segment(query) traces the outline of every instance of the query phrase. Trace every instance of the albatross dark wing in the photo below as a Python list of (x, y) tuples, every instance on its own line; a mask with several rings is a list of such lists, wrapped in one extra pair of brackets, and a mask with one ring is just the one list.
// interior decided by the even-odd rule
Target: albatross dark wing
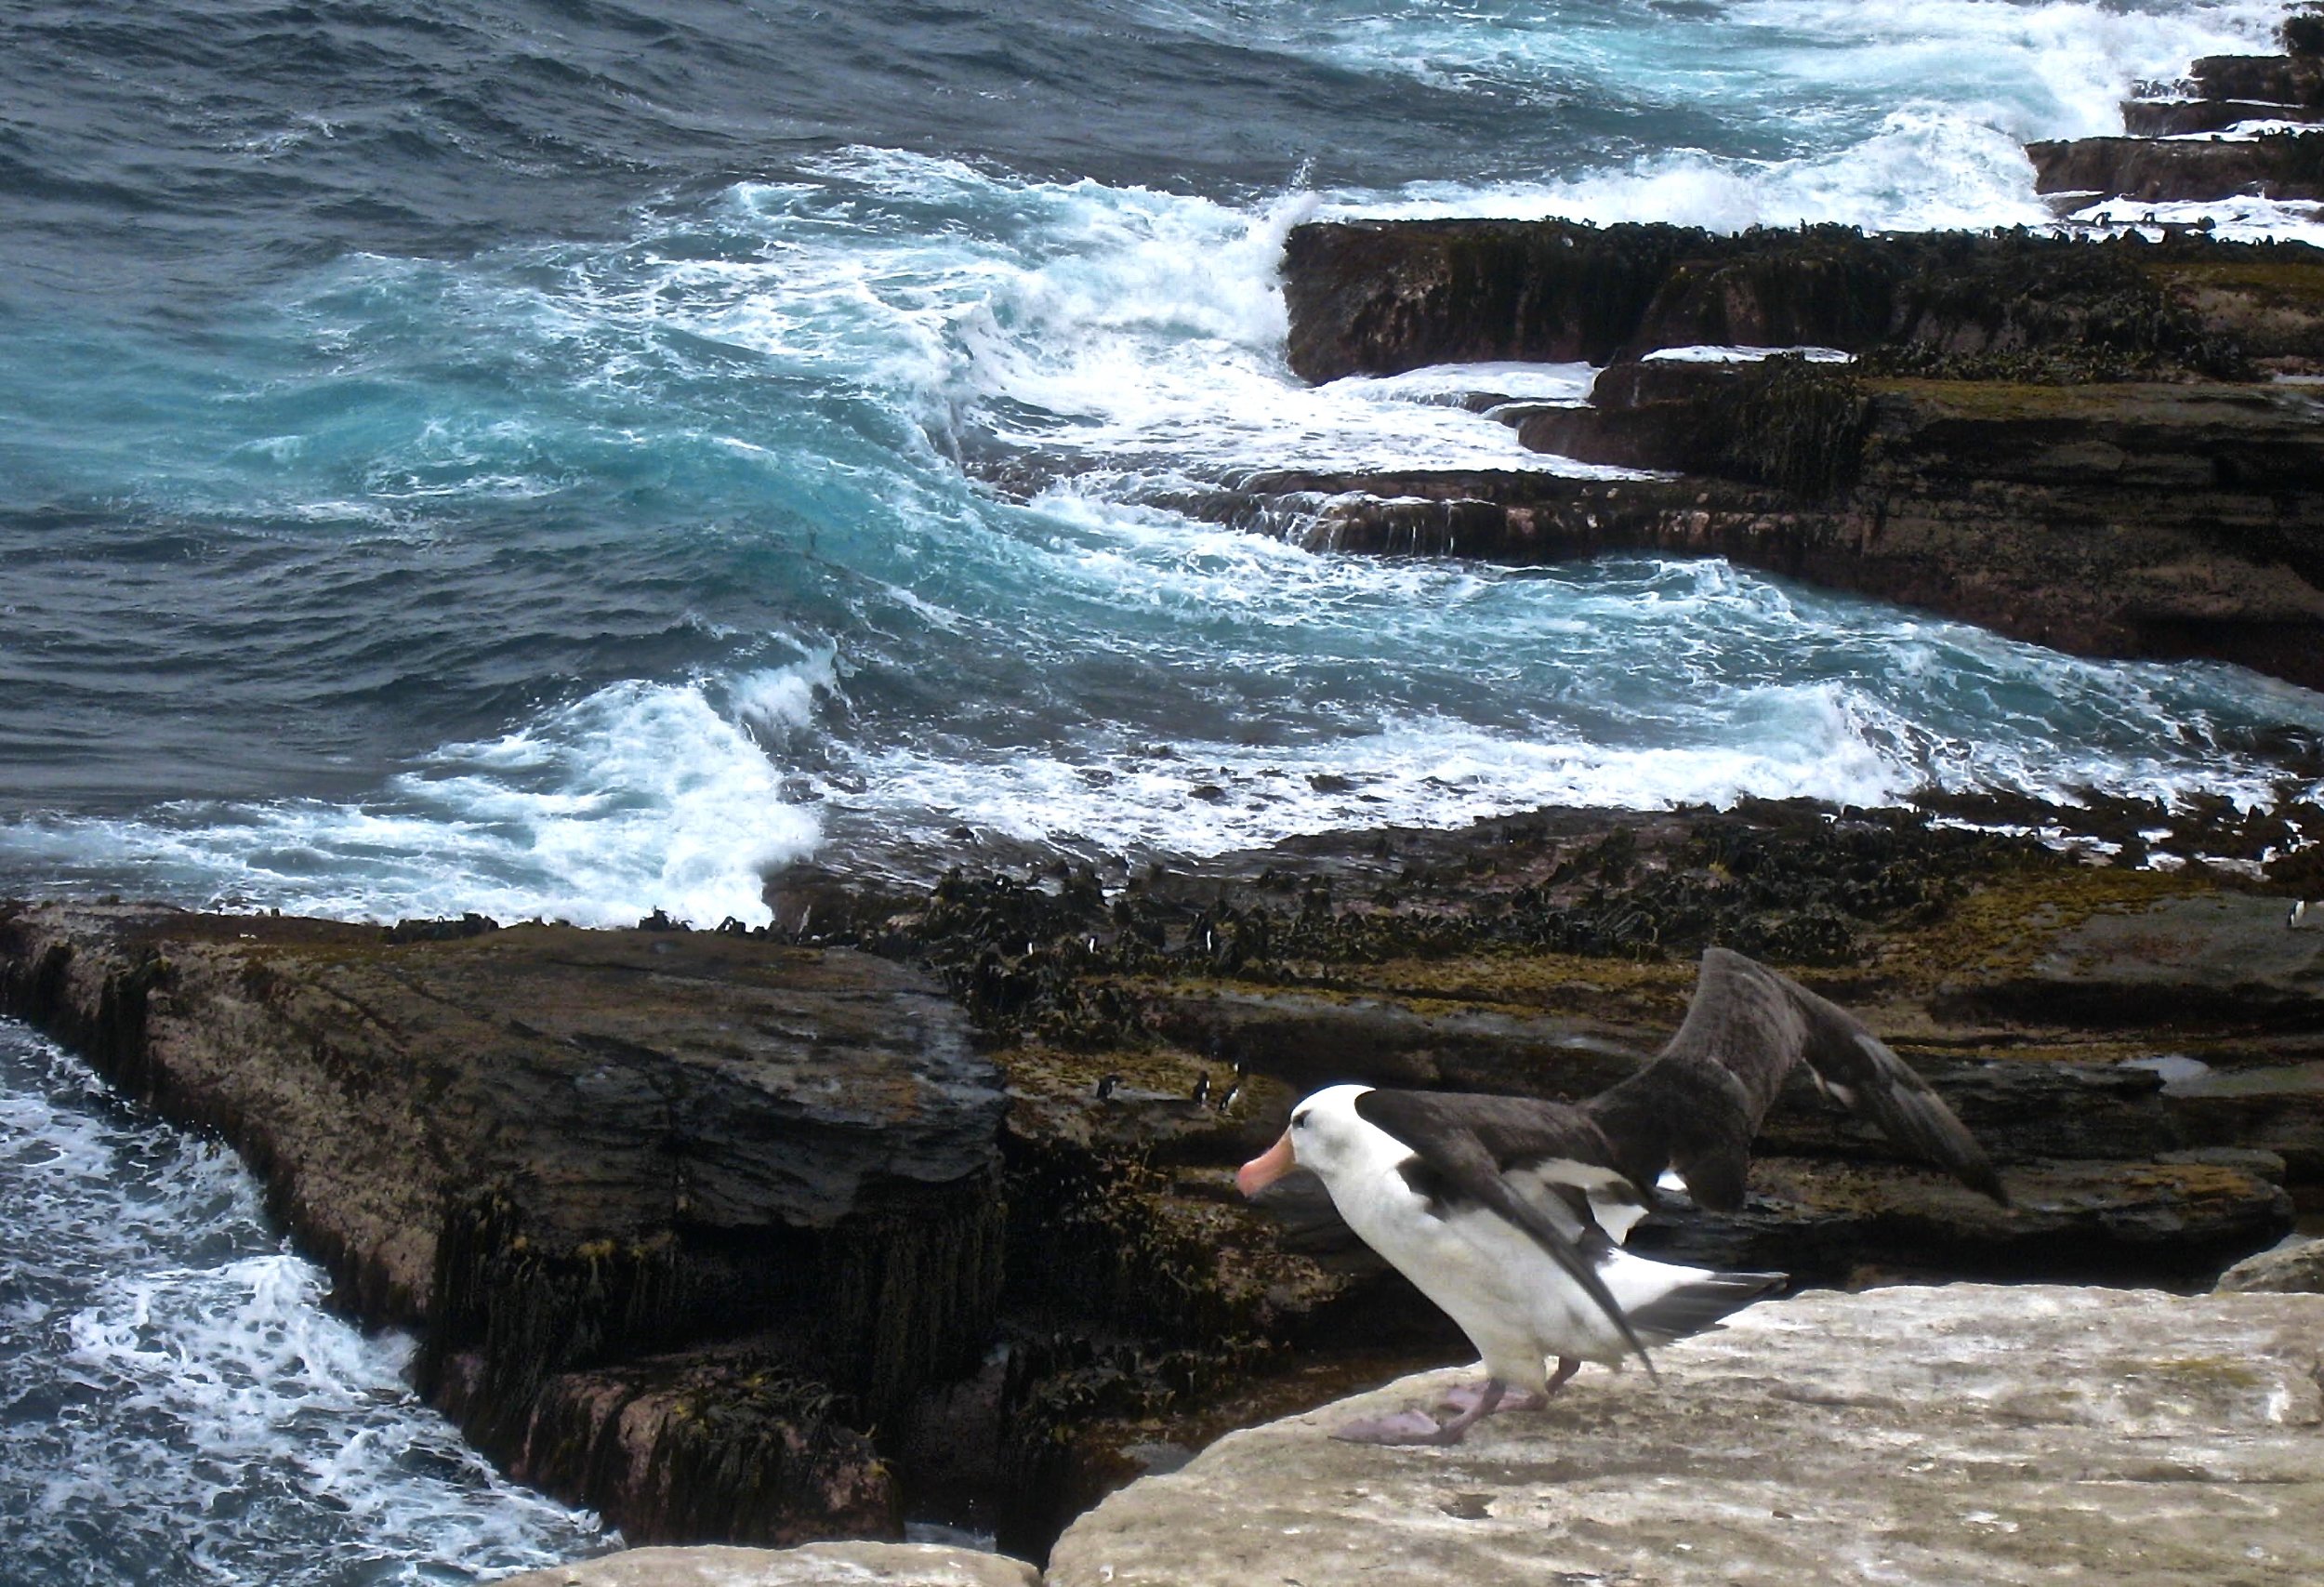
[[(1654, 1374), (1653, 1364), (1643, 1342), (1597, 1272), (1595, 1263), (1547, 1214), (1518, 1193), (1503, 1176), (1479, 1126), (1480, 1118), (1512, 1156), (1556, 1157), (1586, 1144), (1596, 1130), (1578, 1110), (1520, 1099), (1372, 1090), (1354, 1100), (1357, 1115), (1407, 1145), (1440, 1182), (1463, 1199), (1472, 1201), (1521, 1229), (1569, 1276), (1614, 1324), (1620, 1336)], [(1606, 1241), (1603, 1232), (1585, 1222), (1585, 1238), (1594, 1244)]]
[(1825, 1089), (1851, 1110), (1872, 1119), (1895, 1143), (1947, 1168), (1965, 1183), (2006, 1205), (2007, 1195), (1983, 1149), (1926, 1084), (1853, 1015), (1780, 974), (1728, 949), (1707, 949), (1687, 1017), (1660, 1057), (1585, 1105), (1610, 1141), (1616, 1160), (1631, 1178), (1650, 1184), (1666, 1165), (1677, 1169), (1698, 1204), (1723, 1211), (1741, 1207), (1751, 1139), (1791, 1067), (1805, 1058)]
[(1923, 1079), (1850, 1013), (1807, 989), (1786, 983), (1807, 1023), (1803, 1056), (1827, 1091), (1856, 1114), (1869, 1118), (1893, 1143), (1948, 1170), (1963, 1183), (2008, 1207), (2008, 1194), (1985, 1150)]

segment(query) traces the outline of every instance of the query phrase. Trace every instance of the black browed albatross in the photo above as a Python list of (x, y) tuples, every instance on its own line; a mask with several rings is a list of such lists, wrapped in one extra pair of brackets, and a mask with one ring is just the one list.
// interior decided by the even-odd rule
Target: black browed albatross
[(1349, 1226), (1459, 1324), (1479, 1351), (1487, 1378), (1453, 1400), (1459, 1413), (1444, 1422), (1416, 1410), (1340, 1427), (1333, 1436), (1356, 1442), (1456, 1444), (1481, 1417), (1551, 1395), (1587, 1360), (1615, 1365), (1654, 1344), (1694, 1334), (1784, 1282), (1784, 1275), (1718, 1272), (1653, 1261), (1619, 1249), (1664, 1172), (1675, 1170), (1697, 1203), (1718, 1211), (1741, 1207), (1751, 1137), (1791, 1066), (1804, 1060), (1820, 1090), (2004, 1206), (2008, 1196), (1985, 1152), (1927, 1084), (1853, 1015), (1780, 974), (1728, 949), (1708, 949), (1685, 1021), (1659, 1055), (1631, 1078), (1579, 1105), (1524, 1097), (1328, 1087), (1300, 1102), (1281, 1140), (1236, 1175), (1247, 1197), (1300, 1166), (1316, 1171)]

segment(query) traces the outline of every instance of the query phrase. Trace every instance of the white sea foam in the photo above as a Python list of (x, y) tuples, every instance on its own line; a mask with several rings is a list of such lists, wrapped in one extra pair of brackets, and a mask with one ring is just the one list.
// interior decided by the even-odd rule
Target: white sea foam
[(1192, 0), (1148, 0), (1147, 13), (1170, 25), (1235, 43), (1261, 41), (1292, 54), (1351, 70), (1554, 109), (1611, 81), (1643, 102), (1685, 107), (1748, 126), (1757, 122), (1812, 131), (1821, 123), (1846, 124), (1852, 106), (1942, 103), (2022, 139), (2119, 131), (2119, 99), (2139, 80), (2173, 77), (2196, 56), (2268, 48), (2283, 10), (2278, 0), (2226, 0), (2221, 4), (2126, 6), (2095, 0), (1930, 0), (1907, 7), (1868, 7), (1840, 0), (1749, 0), (1690, 16), (1666, 9), (1488, 1), (1457, 6), (1289, 3), (1261, 7)]
[[(1235, 736), (1182, 734), (1158, 747), (1131, 727), (979, 754), (956, 741), (862, 750), (828, 799), (835, 832), (907, 834), (925, 841), (956, 827), (993, 839), (1095, 849), (1210, 853), (1332, 827), (1395, 823), (1439, 826), (1552, 803), (1647, 808), (1794, 795), (1857, 804), (1892, 804), (1919, 788), (2009, 788), (2069, 800), (2084, 786), (2171, 801), (2199, 790), (2260, 802), (2273, 791), (2265, 767), (2236, 767), (2218, 749), (2218, 714), (2240, 687), (2224, 668), (2211, 695), (2203, 669), (2085, 662), (1956, 625), (1785, 588), (1719, 562), (1642, 563), (1523, 575), (1447, 563), (1349, 561), (1216, 531), (1117, 518), (1080, 503), (1093, 542), (1055, 570), (1061, 579), (1201, 627), (1225, 677), (1249, 646)], [(1270, 687), (1266, 634), (1296, 623), (1305, 648), (1304, 676)], [(2251, 680), (2279, 721), (2324, 725), (2324, 706), (2304, 692)], [(1399, 703), (1417, 694), (1448, 702), (1436, 710)], [(1378, 656), (1398, 656), (1394, 676), (1380, 674)]]
[[(504, 919), (541, 916), (596, 925), (628, 924), (655, 909), (707, 926), (732, 916), (754, 924), (770, 919), (760, 894), (766, 873), (813, 850), (822, 829), (813, 812), (785, 800), (782, 771), (739, 721), (712, 707), (707, 684), (617, 683), (494, 740), (446, 745), (371, 800), (350, 805), (307, 800), (165, 810), (134, 821), (94, 818), (35, 820), (0, 828), (0, 852), (22, 866), (46, 860), (52, 874), (93, 870), (118, 886), (143, 886), (227, 907), (274, 907), (360, 919), (480, 911)], [(803, 725), (819, 664), (811, 660), (801, 671), (750, 673), (735, 682), (736, 713), (762, 732)]]
[(1323, 215), (1337, 218), (1432, 218), (1480, 215), (1520, 219), (1559, 218), (1597, 223), (1667, 222), (1731, 232), (1760, 226), (1840, 223), (1872, 230), (1975, 229), (2047, 224), (2053, 217), (2033, 192), (2033, 172), (2019, 138), (1949, 111), (1908, 108), (1891, 112), (1870, 135), (1836, 151), (1765, 159), (1723, 158), (1684, 150), (1643, 156), (1623, 166), (1544, 181), (1416, 182), (1393, 194), (1346, 192), (1328, 195)]
[(1613, 747), (1581, 738), (1501, 734), (1440, 718), (1392, 721), (1378, 733), (1270, 750), (1227, 742), (1179, 743), (1164, 760), (1125, 747), (1109, 755), (1018, 755), (992, 764), (898, 750), (866, 758), (861, 775), (868, 792), (844, 800), (854, 815), (888, 827), (944, 822), (986, 837), (1106, 852), (1219, 853), (1314, 831), (1397, 824), (1441, 827), (1546, 805), (1572, 804), (1651, 809), (1693, 802), (1727, 805), (1741, 798), (1805, 796), (1857, 804), (1893, 803), (1913, 786), (1913, 776), (1847, 732), (1842, 703), (1819, 691), (1765, 703), (1767, 716), (1798, 719), (1752, 747)]
[(2324, 203), (2240, 195), (2221, 200), (2146, 202), (2111, 197), (2074, 210), (2068, 218), (2071, 222), (2134, 231), (2159, 241), (2168, 228), (2204, 228), (2222, 240), (2249, 242), (2281, 240), (2324, 246)]
[(1842, 364), (1853, 362), (1855, 355), (1842, 350), (1819, 347), (1689, 346), (1657, 349), (1645, 353), (1642, 362), (1653, 363), (1708, 364), (1758, 363), (1777, 355), (1794, 356), (1810, 363)]
[[(1500, 27), (1406, 31), (1393, 14), (1317, 21), (1306, 7), (1289, 26), (1302, 47), (1371, 70), (1441, 73), (1463, 50), (1485, 53), (1456, 71), (1498, 83), (1538, 82), (1552, 95), (1572, 93), (1596, 72), (1651, 82), (1653, 91), (1740, 129), (1757, 127), (1783, 152), (1751, 158), (1676, 147), (1644, 153), (1618, 165), (1546, 179), (1415, 182), (1394, 192), (1343, 191), (1326, 195), (1326, 215), (1557, 217), (1595, 222), (1667, 221), (1733, 231), (1762, 225), (1835, 223), (1881, 230), (2045, 226), (2053, 216), (2035, 195), (2024, 141), (2121, 132), (2119, 103), (2143, 80), (2174, 77), (2198, 56), (2266, 48), (2282, 10), (2273, 0), (2129, 9), (2079, 1), (1947, 0), (1895, 8), (1817, 0), (1757, 0), (1723, 10), (1698, 29), (1677, 20), (1567, 16), (1554, 10), (1500, 17)], [(1651, 74), (1624, 58), (1641, 47), (1656, 51)]]
[[(587, 470), (732, 469), (733, 518), (695, 531), (751, 557), (787, 512), (825, 536), (834, 602), (786, 642), (803, 660), (769, 668), (728, 623), (704, 631), (732, 664), (608, 686), (482, 741), (440, 746), (366, 799), (160, 809), (134, 819), (32, 818), (0, 828), (0, 857), (45, 878), (369, 918), (466, 911), (620, 923), (659, 907), (699, 923), (763, 920), (762, 876), (825, 843), (827, 818), (852, 840), (922, 840), (955, 824), (1183, 849), (1240, 843), (1353, 820), (1451, 820), (1548, 799), (1647, 804), (1789, 792), (1885, 800), (1927, 784), (2177, 793), (2210, 785), (2255, 794), (2265, 772), (2201, 749), (2207, 719), (2309, 721), (2314, 703), (2242, 676), (2189, 668), (2168, 686), (2133, 668), (2080, 663), (2038, 687), (2046, 660), (1884, 609), (1823, 602), (1803, 618), (1773, 584), (1719, 570), (1705, 584), (1581, 570), (1565, 578), (1327, 558), (1202, 526), (1154, 505), (1255, 469), (1538, 469), (1596, 472), (1529, 453), (1471, 400), (1579, 401), (1584, 366), (1465, 365), (1305, 387), (1286, 368), (1279, 258), (1287, 229), (1313, 215), (1486, 213), (1685, 221), (1725, 229), (1806, 219), (1873, 226), (2051, 224), (2017, 139), (2104, 128), (2128, 81), (2257, 37), (2262, 7), (2241, 2), (2146, 17), (2083, 4), (1953, 0), (1893, 17), (1813, 0), (1761, 0), (1723, 15), (1695, 56), (1685, 26), (1617, 17), (1614, 33), (1671, 55), (1652, 71), (1571, 53), (1611, 47), (1600, 23), (1522, 10), (1361, 13), (1343, 7), (1178, 7), (1367, 64), (1481, 82), (1600, 70), (1632, 85), (1663, 79), (1787, 153), (1751, 160), (1680, 149), (1555, 179), (1291, 195), (1247, 204), (1088, 181), (1041, 181), (928, 154), (851, 149), (785, 182), (739, 184), (706, 213), (648, 216), (625, 245), (526, 248), (473, 262), (356, 261), (348, 283), (302, 307), (302, 328), (337, 358), (376, 347), (380, 295), (452, 317), (437, 333), (491, 346), (516, 384), (548, 382), (574, 412), (481, 409), (456, 420), (398, 396), (389, 437), (263, 426), (238, 468), (310, 472), (332, 517), (363, 509), (431, 535), (429, 500), (545, 496)], [(957, 721), (855, 714), (857, 668), (893, 693), (960, 664), (989, 679), (1036, 673), (1010, 700), (963, 700)], [(2228, 236), (2316, 226), (2315, 205), (2203, 205)], [(1030, 506), (967, 490), (961, 461)], [(1176, 742), (1181, 762), (1143, 765), (1134, 744)], [(698, 410), (663, 400), (691, 381), (712, 392)]]
[(600, 1551), (606, 1541), (595, 1520), (505, 1482), (403, 1382), (412, 1346), (402, 1334), (368, 1336), (324, 1309), (322, 1276), (265, 1229), (257, 1185), (228, 1152), (123, 1112), (83, 1065), (20, 1026), (0, 1021), (0, 1208), (11, 1307), (0, 1329), (0, 1393), (20, 1411), (0, 1423), (0, 1505), (15, 1570), (28, 1580), (279, 1581), (294, 1587), (350, 1580), (458, 1582)]
[[(1201, 198), (1089, 182), (1045, 183), (1000, 177), (954, 161), (881, 150), (851, 150), (824, 163), (832, 185), (746, 185), (733, 195), (737, 217), (768, 234), (768, 254), (754, 260), (673, 260), (654, 276), (655, 313), (689, 331), (786, 360), (841, 360), (893, 384), (946, 446), (984, 448), (1114, 479), (1130, 495), (1248, 469), (1374, 469), (1419, 466), (1571, 471), (1569, 464), (1524, 450), (1509, 427), (1447, 403), (1412, 401), (1412, 388), (1343, 383), (1311, 390), (1284, 368), (1285, 310), (1276, 273), (1285, 232), (1314, 210), (1314, 199), (1295, 194), (1253, 211)], [(862, 188), (886, 214), (866, 216)]]
[(2188, 143), (2200, 142), (2248, 142), (2273, 136), (2309, 134), (2319, 130), (2315, 123), (2277, 118), (2239, 121), (2219, 130), (2166, 135), (2161, 141)]
[(1330, 383), (1343, 390), (1371, 400), (1405, 401), (1442, 405), (1459, 405), (1478, 395), (1495, 395), (1517, 402), (1581, 402), (1586, 398), (1598, 369), (1583, 363), (1482, 362), (1435, 364), (1388, 376), (1350, 376)]
[(765, 742), (779, 746), (797, 734), (812, 729), (820, 702), (836, 694), (839, 686), (836, 668), (837, 646), (827, 643), (812, 650), (806, 659), (791, 666), (755, 669), (735, 676), (727, 682), (726, 691), (734, 716)]

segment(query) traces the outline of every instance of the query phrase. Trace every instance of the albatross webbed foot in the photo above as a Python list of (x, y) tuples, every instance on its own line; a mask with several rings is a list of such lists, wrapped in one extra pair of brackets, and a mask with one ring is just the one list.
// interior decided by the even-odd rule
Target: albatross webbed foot
[(1470, 1427), (1499, 1407), (1507, 1387), (1498, 1380), (1488, 1379), (1476, 1393), (1475, 1403), (1442, 1424), (1419, 1410), (1406, 1410), (1385, 1417), (1347, 1423), (1330, 1435), (1339, 1441), (1392, 1445), (1420, 1445), (1448, 1447), (1460, 1444)]
[[(1439, 1408), (1466, 1413), (1481, 1401), (1486, 1393), (1486, 1383), (1459, 1384), (1450, 1389), (1435, 1402)], [(1496, 1408), (1497, 1412), (1536, 1410), (1546, 1404), (1546, 1396), (1525, 1390), (1511, 1389), (1502, 1394)]]
[[(1537, 1410), (1542, 1408), (1578, 1370), (1582, 1363), (1580, 1358), (1559, 1356), (1557, 1368), (1541, 1392), (1512, 1389), (1504, 1391), (1499, 1398), (1496, 1412)], [(1446, 1392), (1436, 1403), (1441, 1408), (1466, 1412), (1479, 1403), (1486, 1394), (1491, 1383), (1488, 1380), (1473, 1383), (1457, 1385)]]

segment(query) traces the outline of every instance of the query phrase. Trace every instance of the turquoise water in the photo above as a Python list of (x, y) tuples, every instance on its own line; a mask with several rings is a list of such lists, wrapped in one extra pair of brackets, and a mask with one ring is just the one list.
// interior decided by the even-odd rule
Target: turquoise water
[[(380, 919), (435, 913), (765, 920), (764, 881), (792, 862), (924, 873), (968, 851), (1206, 853), (1350, 824), (1446, 824), (1559, 800), (1638, 807), (1789, 793), (1878, 803), (1930, 787), (2260, 796), (2275, 773), (2242, 747), (2275, 724), (2324, 730), (2324, 699), (2226, 668), (2097, 664), (1710, 563), (1618, 560), (1531, 571), (1343, 558), (1192, 522), (1168, 506), (1187, 489), (1262, 467), (1560, 466), (1443, 398), (1459, 375), (1302, 388), (1285, 369), (1277, 253), (1288, 227), (1316, 216), (1477, 213), (1886, 227), (2043, 223), (2019, 139), (2110, 130), (2132, 83), (2266, 37), (2274, 5), (1644, 0), (1545, 4), (628, 4), (624, 0), (374, 0), (345, 4), (0, 6), (0, 895), (111, 893)], [(335, 1331), (222, 1163), (125, 1118), (20, 1032), (5, 1047), (14, 1219), (36, 1237), (7, 1259), (9, 1553), (50, 1580), (263, 1581), (299, 1551), (363, 1566), (298, 1580), (428, 1580), (588, 1548), (591, 1526), (493, 1485), (397, 1388), (402, 1345)], [(2229, 229), (2312, 230), (2312, 213), (2244, 205)], [(220, 1439), (248, 1480), (187, 1461)], [(218, 1408), (266, 1404), (249, 1445)], [(1524, 376), (1577, 390), (1586, 369)]]
[[(1262, 466), (1556, 465), (1411, 380), (1301, 387), (1283, 368), (1279, 239), (1309, 216), (1479, 209), (1748, 223), (1809, 217), (1881, 225), (2038, 218), (2017, 136), (2103, 128), (2130, 81), (2261, 33), (2265, 9), (1963, 3), (1889, 20), (1835, 5), (1066, 7), (1016, 28), (972, 11), (542, 11), (521, 28), (450, 7), (259, 28), (231, 50), (204, 35), (225, 13), (122, 11), (113, 30), (148, 49), (135, 96), (78, 27), (19, 20), (7, 59), (57, 58), (8, 140), (28, 212), (1, 295), (0, 880), (10, 891), (110, 891), (371, 917), (476, 908), (506, 917), (764, 919), (763, 878), (792, 860), (923, 869), (971, 837), (1062, 848), (1206, 852), (1343, 824), (1456, 822), (1551, 800), (1643, 805), (1768, 793), (1882, 802), (1929, 786), (2257, 793), (2269, 774), (2233, 748), (2265, 724), (2324, 725), (2317, 699), (2226, 668), (2082, 663), (1908, 613), (1786, 587), (1719, 565), (1616, 562), (1532, 572), (1346, 560), (1196, 524), (1164, 506), (1182, 488)], [(823, 66), (751, 82), (741, 66), (793, 50)], [(239, 73), (270, 49), (287, 60), (264, 99)]]

